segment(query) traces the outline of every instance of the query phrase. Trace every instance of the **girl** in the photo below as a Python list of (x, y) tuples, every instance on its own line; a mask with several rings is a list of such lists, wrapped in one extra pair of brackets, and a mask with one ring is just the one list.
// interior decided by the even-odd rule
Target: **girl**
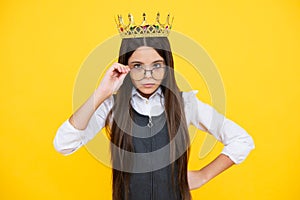
[[(180, 92), (175, 79), (173, 58), (169, 42), (167, 37), (141, 37), (139, 38), (123, 38), (119, 54), (118, 63), (114, 63), (107, 71), (99, 86), (87, 101), (67, 120), (59, 128), (54, 139), (55, 150), (65, 155), (71, 154), (94, 137), (103, 127), (107, 128), (111, 142), (111, 156), (113, 172), (113, 192), (112, 199), (117, 200), (123, 199), (138, 200), (157, 199), (167, 200), (182, 199), (187, 200), (191, 199), (190, 190), (198, 188), (234, 164), (242, 162), (254, 147), (253, 141), (246, 131), (235, 123), (217, 112), (214, 108), (196, 98), (195, 92)], [(215, 160), (200, 170), (192, 171), (187, 170), (189, 146), (190, 144), (187, 126), (191, 124), (213, 135), (224, 144), (224, 150)]]

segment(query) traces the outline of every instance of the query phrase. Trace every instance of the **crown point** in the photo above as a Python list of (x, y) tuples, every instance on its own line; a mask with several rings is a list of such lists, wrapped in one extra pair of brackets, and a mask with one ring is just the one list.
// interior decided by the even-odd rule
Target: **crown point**
[(141, 24), (139, 25), (135, 25), (133, 17), (133, 16), (130, 12), (128, 15), (129, 20), (129, 24), (127, 25), (124, 24), (123, 19), (121, 15), (118, 15), (118, 20), (116, 20), (117, 24), (118, 24), (118, 28), (121, 38), (127, 38), (148, 37), (167, 37), (172, 27), (173, 18), (172, 17), (172, 22), (170, 24), (170, 14), (168, 14), (166, 21), (164, 24), (160, 23), (160, 14), (161, 13), (157, 12), (156, 19), (155, 23), (151, 24), (148, 24), (146, 18), (146, 13), (142, 13), (143, 20)]
[(128, 15), (129, 21), (131, 23), (135, 22), (134, 21), (133, 16), (130, 12)]
[(159, 21), (160, 15), (160, 13), (158, 12), (156, 17), (156, 21)]
[(169, 15), (168, 13), (166, 23), (169, 24), (170, 13)]

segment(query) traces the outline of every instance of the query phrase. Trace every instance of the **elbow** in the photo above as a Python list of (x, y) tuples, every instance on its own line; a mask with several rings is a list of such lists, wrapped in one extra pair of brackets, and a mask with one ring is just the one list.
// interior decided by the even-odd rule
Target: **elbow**
[(243, 162), (244, 162), (249, 155), (251, 151), (255, 148), (255, 146), (253, 138), (249, 135), (248, 134), (247, 138), (243, 138), (242, 140), (238, 140), (231, 143), (227, 145), (226, 144), (224, 150), (223, 148), (223, 153), (231, 158), (231, 159), (235, 164), (239, 164)]
[(57, 152), (65, 156), (72, 154), (75, 150), (76, 149), (68, 148), (69, 149), (64, 148), (64, 145), (60, 144), (59, 140), (58, 140), (56, 136), (53, 141), (53, 144), (54, 148), (56, 151)]
[(253, 138), (249, 135), (247, 135), (247, 138), (242, 141), (240, 141), (240, 145), (241, 153), (240, 158), (238, 163), (240, 163), (244, 161), (249, 155), (251, 151), (255, 149), (255, 144)]
[(247, 143), (246, 141), (249, 151), (249, 152), (254, 149), (255, 149), (255, 144), (253, 139), (249, 134), (248, 136)]

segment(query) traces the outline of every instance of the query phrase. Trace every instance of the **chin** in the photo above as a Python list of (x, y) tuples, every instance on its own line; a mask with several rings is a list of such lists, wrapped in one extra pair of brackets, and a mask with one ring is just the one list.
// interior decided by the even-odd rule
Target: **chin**
[(155, 92), (157, 88), (156, 89), (142, 88), (138, 90), (141, 91), (139, 92), (146, 94), (151, 94)]
[(159, 87), (144, 88), (146, 87), (139, 87), (138, 89), (140, 93), (147, 95), (150, 95), (154, 93), (158, 88)]

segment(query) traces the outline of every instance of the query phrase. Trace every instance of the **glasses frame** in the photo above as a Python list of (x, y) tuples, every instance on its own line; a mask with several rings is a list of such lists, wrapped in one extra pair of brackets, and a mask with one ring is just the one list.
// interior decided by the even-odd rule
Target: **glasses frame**
[[(159, 81), (164, 79), (166, 75), (166, 70), (167, 66), (163, 63), (162, 62), (162, 67), (150, 69), (151, 70), (146, 70), (148, 69), (144, 68), (150, 65), (143, 65), (140, 67), (144, 70), (144, 74), (143, 72), (144, 76), (140, 79), (134, 79), (131, 73), (132, 73), (133, 68), (134, 69), (132, 66), (130, 73), (131, 78), (136, 81), (138, 81), (142, 80), (146, 77), (147, 71), (149, 71), (151, 76), (154, 80)], [(162, 78), (163, 79), (157, 79), (153, 77), (153, 70), (156, 70), (160, 68), (163, 68), (164, 70), (164, 74)], [(158, 63), (153, 63), (156, 64)]]

